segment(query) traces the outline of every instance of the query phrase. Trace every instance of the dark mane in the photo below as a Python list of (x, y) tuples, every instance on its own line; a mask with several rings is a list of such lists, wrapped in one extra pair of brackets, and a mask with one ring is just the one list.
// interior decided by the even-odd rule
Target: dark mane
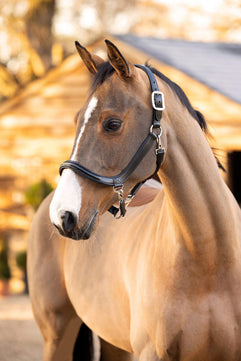
[(110, 63), (108, 62), (103, 62), (105, 63), (101, 64), (98, 70), (93, 79), (92, 85), (91, 87), (93, 91), (98, 87), (96, 86), (103, 84), (104, 81), (108, 78), (114, 73), (114, 69)]
[(179, 85), (178, 85), (156, 69), (147, 64), (145, 65), (157, 76), (168, 84), (168, 85), (173, 91), (177, 96), (181, 102), (187, 109), (189, 112), (196, 120), (204, 132), (207, 132), (207, 125), (204, 117), (201, 112), (198, 111), (193, 108), (189, 100), (184, 92), (180, 87)]
[[(207, 130), (207, 125), (203, 115), (198, 111), (193, 108), (190, 102), (184, 92), (177, 84), (172, 81), (162, 73), (160, 72), (156, 69), (147, 64), (145, 65), (158, 77), (168, 84), (168, 85), (173, 91), (177, 96), (181, 102), (187, 109), (189, 112), (198, 123), (203, 131), (206, 132)], [(99, 67), (98, 71), (94, 77), (92, 85), (92, 90), (95, 90), (97, 86), (103, 84), (104, 81), (108, 78), (114, 73), (114, 69), (110, 63), (109, 62), (105, 62)]]

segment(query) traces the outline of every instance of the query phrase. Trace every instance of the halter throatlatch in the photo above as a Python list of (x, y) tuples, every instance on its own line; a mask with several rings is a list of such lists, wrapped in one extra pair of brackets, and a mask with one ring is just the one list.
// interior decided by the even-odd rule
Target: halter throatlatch
[(123, 191), (124, 184), (137, 167), (153, 145), (153, 141), (157, 142), (155, 151), (157, 158), (155, 174), (161, 165), (164, 157), (165, 150), (161, 143), (162, 130), (161, 125), (162, 112), (165, 108), (164, 98), (164, 94), (159, 91), (158, 85), (155, 76), (149, 68), (143, 65), (134, 65), (146, 72), (149, 79), (152, 91), (151, 98), (153, 111), (152, 116), (152, 122), (149, 133), (142, 143), (133, 157), (125, 168), (118, 175), (111, 177), (106, 177), (93, 172), (75, 161), (71, 160), (67, 160), (60, 165), (59, 172), (61, 176), (63, 170), (67, 168), (72, 170), (76, 173), (94, 182), (104, 185), (113, 187), (114, 192), (118, 194), (119, 208), (112, 206), (108, 211), (114, 215), (115, 218), (124, 217), (127, 207), (136, 194), (140, 187), (145, 183), (146, 179), (136, 184), (125, 200)]

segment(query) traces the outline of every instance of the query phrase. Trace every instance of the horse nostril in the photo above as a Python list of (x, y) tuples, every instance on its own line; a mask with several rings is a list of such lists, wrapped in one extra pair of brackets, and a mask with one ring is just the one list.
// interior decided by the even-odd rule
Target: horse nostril
[(60, 217), (61, 217), (62, 223), (62, 227), (64, 231), (64, 232), (69, 233), (73, 231), (77, 224), (77, 220), (76, 216), (72, 213), (68, 211), (66, 211), (62, 213)]

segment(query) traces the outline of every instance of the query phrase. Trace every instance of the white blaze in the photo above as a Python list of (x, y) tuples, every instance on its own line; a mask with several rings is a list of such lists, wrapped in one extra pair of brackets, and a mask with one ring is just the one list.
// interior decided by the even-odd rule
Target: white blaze
[[(61, 226), (61, 215), (64, 211), (68, 211), (75, 215), (77, 219), (81, 208), (81, 196), (82, 192), (80, 184), (80, 180), (77, 176), (73, 171), (69, 169), (65, 169), (62, 174), (59, 182), (50, 205), (50, 216), (51, 222), (58, 226)], [(75, 159), (81, 138), (84, 132), (86, 126), (90, 118), (92, 113), (97, 106), (98, 100), (95, 96), (90, 101), (84, 115), (84, 122), (80, 130), (80, 132), (76, 141), (71, 160)]]
[(58, 226), (62, 225), (61, 224), (61, 216), (62, 212), (66, 211), (70, 212), (78, 217), (79, 212), (81, 207), (81, 188), (76, 175), (72, 170), (66, 169), (63, 172), (58, 185), (54, 194), (52, 201), (50, 205), (50, 218), (52, 223)]
[(90, 101), (88, 106), (85, 112), (84, 117), (84, 122), (81, 128), (77, 139), (75, 145), (71, 159), (72, 160), (74, 160), (77, 153), (78, 148), (80, 141), (81, 138), (84, 132), (86, 126), (90, 118), (92, 113), (96, 107), (98, 102), (98, 99), (95, 97), (93, 97)]

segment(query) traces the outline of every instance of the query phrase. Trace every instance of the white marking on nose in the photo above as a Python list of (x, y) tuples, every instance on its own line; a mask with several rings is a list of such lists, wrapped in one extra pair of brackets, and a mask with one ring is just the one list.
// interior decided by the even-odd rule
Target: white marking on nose
[(76, 175), (72, 170), (66, 169), (63, 172), (55, 192), (49, 208), (51, 222), (57, 226), (62, 226), (61, 214), (65, 211), (69, 211), (78, 218), (81, 207), (81, 187)]
[(95, 97), (93, 97), (90, 101), (84, 115), (84, 122), (81, 128), (77, 139), (75, 145), (71, 158), (71, 160), (74, 160), (76, 156), (79, 145), (80, 140), (84, 132), (86, 126), (90, 118), (92, 113), (96, 107), (98, 102), (98, 99)]

